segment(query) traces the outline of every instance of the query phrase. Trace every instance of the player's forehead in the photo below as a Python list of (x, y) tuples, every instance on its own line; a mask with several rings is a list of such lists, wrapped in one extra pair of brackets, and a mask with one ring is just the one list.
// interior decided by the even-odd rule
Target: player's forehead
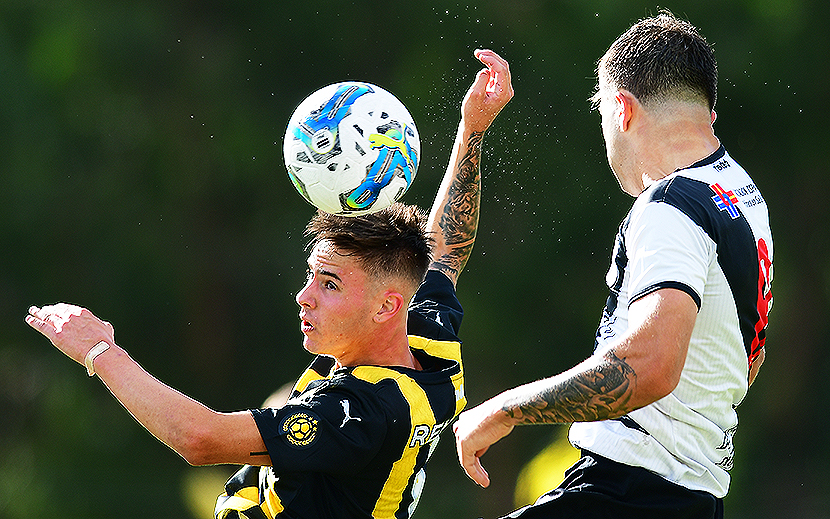
[(362, 273), (360, 266), (356, 259), (352, 256), (343, 252), (339, 249), (329, 240), (323, 239), (316, 243), (309, 255), (307, 261), (309, 269), (318, 272), (331, 272), (340, 276), (357, 273)]

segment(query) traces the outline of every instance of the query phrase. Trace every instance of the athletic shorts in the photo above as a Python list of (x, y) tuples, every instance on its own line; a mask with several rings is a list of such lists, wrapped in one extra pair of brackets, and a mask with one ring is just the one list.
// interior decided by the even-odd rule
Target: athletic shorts
[(560, 518), (601, 519), (633, 518), (642, 519), (723, 519), (723, 501), (707, 492), (691, 490), (673, 483), (654, 473), (643, 468), (625, 465), (583, 450), (583, 457), (566, 472), (564, 481), (555, 489), (543, 495), (533, 504), (518, 510), (502, 519), (524, 519)]

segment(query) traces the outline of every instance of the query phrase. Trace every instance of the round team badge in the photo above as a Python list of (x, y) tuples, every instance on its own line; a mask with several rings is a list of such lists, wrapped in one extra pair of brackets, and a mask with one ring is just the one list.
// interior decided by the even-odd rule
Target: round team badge
[(285, 418), (280, 426), (280, 430), (287, 442), (294, 447), (302, 448), (310, 446), (317, 438), (318, 419), (309, 413), (303, 412), (297, 412)]

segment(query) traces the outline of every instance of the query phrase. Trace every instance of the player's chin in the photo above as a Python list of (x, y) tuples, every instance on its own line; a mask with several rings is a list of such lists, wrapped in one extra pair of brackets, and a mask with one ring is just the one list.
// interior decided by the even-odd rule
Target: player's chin
[(315, 354), (319, 354), (320, 346), (317, 342), (310, 337), (308, 333), (304, 332), (303, 341), (303, 348), (310, 353)]

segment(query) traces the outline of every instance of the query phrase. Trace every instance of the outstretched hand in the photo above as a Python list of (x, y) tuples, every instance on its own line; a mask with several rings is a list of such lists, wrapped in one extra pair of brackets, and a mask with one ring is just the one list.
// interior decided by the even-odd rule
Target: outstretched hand
[(490, 483), (489, 475), (482, 465), (480, 459), (492, 445), (507, 435), (513, 430), (514, 426), (508, 423), (500, 405), (497, 404), (496, 397), (483, 403), (476, 407), (462, 413), (454, 424), (453, 429), (456, 439), (456, 445), (459, 462), (469, 477), (482, 487), (487, 487)]
[(462, 119), (472, 132), (484, 132), (490, 125), (504, 106), (510, 101), (514, 94), (508, 62), (491, 50), (479, 49), (474, 52), (474, 56), (487, 66), (479, 72), (467, 93), (462, 103)]
[(84, 359), (89, 350), (101, 340), (114, 345), (114, 329), (110, 323), (100, 320), (88, 310), (77, 306), (61, 303), (40, 308), (33, 306), (29, 308), (29, 313), (26, 317), (25, 322), (44, 335), (62, 352), (80, 364), (84, 364)]

